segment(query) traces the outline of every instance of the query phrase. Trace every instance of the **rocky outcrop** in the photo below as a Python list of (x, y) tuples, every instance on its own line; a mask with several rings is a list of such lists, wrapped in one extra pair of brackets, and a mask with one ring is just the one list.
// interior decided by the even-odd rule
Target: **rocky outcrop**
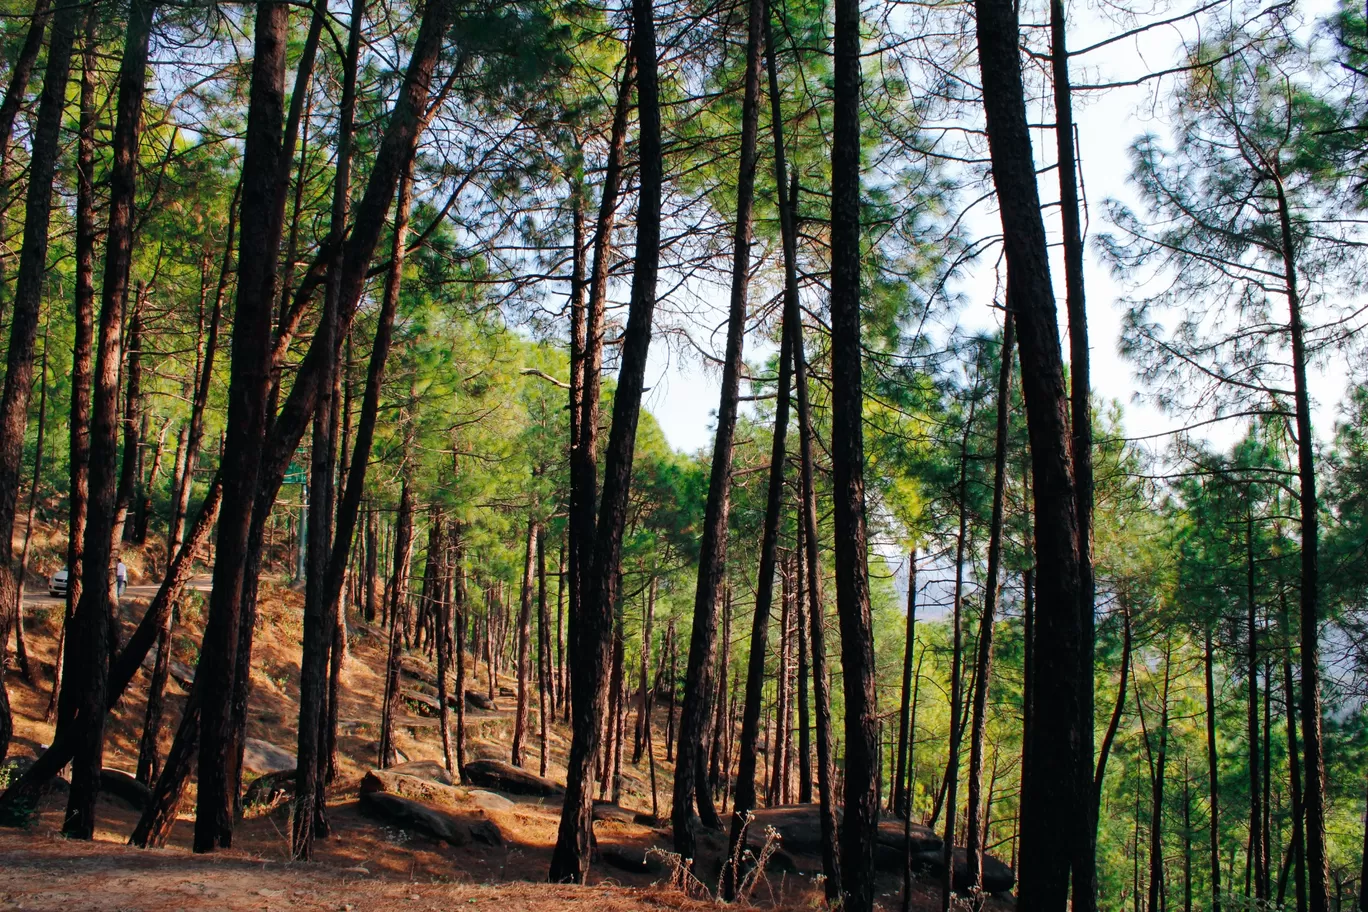
[(360, 810), (367, 816), (457, 847), (479, 844), (498, 847), (504, 844), (503, 834), (493, 822), (481, 815), (460, 814), (437, 809), (415, 800), (381, 791), (364, 792), (360, 799)]
[(542, 797), (552, 797), (564, 794), (564, 788), (554, 781), (533, 774), (504, 762), (495, 760), (475, 760), (467, 763), (463, 770), (464, 777), (468, 783), (476, 787), (504, 793)]
[(297, 769), (297, 762), (295, 756), (282, 748), (257, 738), (246, 738), (244, 744), (243, 768), (260, 775)]
[[(1010, 867), (993, 856), (985, 854), (983, 864), (984, 893), (1004, 893), (1011, 890), (1015, 884), (1015, 875)], [(943, 878), (945, 870), (943, 851), (914, 853), (912, 858), (913, 870), (928, 878), (936, 880)], [(958, 847), (954, 851), (954, 882), (957, 892), (967, 892), (969, 873), (967, 853), (964, 848)]]

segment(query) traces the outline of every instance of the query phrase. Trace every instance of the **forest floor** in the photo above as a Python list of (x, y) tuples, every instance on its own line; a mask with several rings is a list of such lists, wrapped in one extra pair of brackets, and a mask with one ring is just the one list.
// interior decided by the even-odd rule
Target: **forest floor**
[[(410, 908), (591, 909), (690, 909), (713, 904), (700, 884), (688, 892), (672, 886), (669, 862), (651, 849), (669, 849), (669, 830), (622, 819), (598, 820), (594, 830), (600, 857), (592, 867), (589, 888), (550, 886), (545, 883), (560, 813), (560, 798), (530, 798), (457, 787), (451, 811), (479, 816), (497, 825), (503, 844), (453, 846), (363, 815), (357, 793), (361, 779), (375, 764), (382, 698), (385, 644), (379, 628), (353, 621), (343, 676), (339, 723), (339, 775), (329, 789), (330, 836), (317, 844), (315, 861), (305, 865), (289, 861), (289, 805), (250, 810), (235, 830), (233, 848), (207, 857), (189, 852), (194, 807), (192, 784), (166, 850), (138, 850), (125, 847), (139, 812), (116, 798), (102, 795), (95, 841), (80, 845), (59, 837), (64, 796), (49, 793), (28, 831), (0, 831), (0, 909), (125, 910), (221, 909), (225, 910)], [(247, 734), (267, 749), (249, 753), (244, 783), (293, 761), (298, 695), (301, 594), (264, 579), (253, 662), (253, 694)], [(11, 758), (34, 757), (52, 738), (52, 724), (45, 721), (63, 602), (37, 594), (26, 600), (25, 629), (37, 684), (12, 671), (5, 677), (17, 723)], [(184, 600), (176, 630), (162, 754), (168, 749), (196, 657), (208, 580)], [(466, 707), (467, 759), (509, 760), (515, 703), (512, 678), (499, 677), (494, 711)], [(105, 766), (134, 773), (146, 702), (146, 675), (141, 675), (108, 721)], [(820, 903), (820, 885), (812, 875), (770, 873), (758, 881), (749, 903), (763, 907), (812, 908)], [(437, 720), (416, 714), (416, 703), (406, 702), (394, 732), (404, 760), (442, 760)], [(630, 763), (633, 709), (629, 714), (620, 806), (628, 811), (650, 813), (653, 807), (649, 766)], [(126, 634), (141, 615), (155, 589), (139, 587), (141, 559), (129, 561), (133, 582), (121, 604)], [(664, 760), (665, 719), (663, 709), (655, 718), (657, 808), (668, 808), (672, 765)], [(547, 777), (564, 783), (569, 727), (557, 720), (550, 728)], [(715, 886), (725, 845), (722, 834), (707, 834), (696, 871), (702, 882)], [(880, 877), (880, 902), (889, 910), (901, 908), (900, 878)], [(929, 884), (916, 884), (913, 909), (939, 909), (939, 891)], [(468, 671), (467, 688), (487, 692), (489, 671), (482, 665)], [(536, 771), (541, 747), (533, 723), (525, 766)], [(819, 859), (796, 858), (802, 871), (820, 869)], [(1010, 899), (992, 899), (985, 908), (1011, 908)], [(648, 870), (625, 870), (651, 853)]]

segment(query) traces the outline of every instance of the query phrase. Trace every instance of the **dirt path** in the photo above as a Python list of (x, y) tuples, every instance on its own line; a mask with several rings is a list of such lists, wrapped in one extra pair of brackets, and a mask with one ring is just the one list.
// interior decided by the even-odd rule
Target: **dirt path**
[(174, 850), (136, 850), (101, 842), (83, 843), (4, 830), (0, 835), (0, 909), (70, 912), (170, 912), (186, 909), (241, 910), (328, 910), (338, 912), (387, 909), (446, 912), (454, 909), (541, 912), (568, 910), (700, 910), (712, 904), (694, 901), (662, 888), (576, 887), (524, 882), (485, 884), (423, 880), (381, 880), (362, 865), (340, 868), (321, 864), (305, 865), (266, 860), (236, 851), (201, 857)]

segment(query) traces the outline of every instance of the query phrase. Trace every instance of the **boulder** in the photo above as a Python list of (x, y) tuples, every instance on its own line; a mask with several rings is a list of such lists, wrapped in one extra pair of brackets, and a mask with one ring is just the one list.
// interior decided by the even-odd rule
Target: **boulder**
[(368, 792), (361, 795), (360, 806), (362, 813), (372, 818), (396, 825), (457, 847), (478, 843), (493, 846), (503, 845), (504, 839), (500, 830), (493, 822), (482, 817), (455, 814), (430, 807), (421, 802), (383, 792)]
[(244, 790), (243, 807), (264, 807), (271, 808), (293, 796), (297, 774), (296, 768), (265, 774), (251, 781)]
[[(993, 856), (985, 854), (983, 868), (984, 892), (991, 894), (1009, 892), (1015, 884), (1015, 875), (1011, 868)], [(914, 853), (912, 860), (914, 870), (934, 879), (943, 878), (945, 869), (943, 851)], [(954, 883), (958, 892), (967, 892), (969, 873), (967, 853), (964, 848), (956, 847), (954, 851)], [(899, 859), (897, 871), (901, 871), (901, 859)]]
[(661, 876), (667, 873), (666, 865), (658, 855), (646, 854), (637, 850), (615, 847), (601, 849), (599, 854), (600, 860), (608, 866), (630, 873), (654, 876)]
[(414, 690), (405, 690), (402, 696), (417, 715), (428, 718), (437, 718), (440, 714), (440, 702), (435, 698)]
[(385, 793), (428, 804), (456, 806), (464, 795), (453, 787), (433, 780), (399, 772), (395, 769), (380, 770), (372, 769), (364, 776), (359, 787), (359, 794)]
[(294, 754), (268, 742), (254, 738), (246, 738), (244, 746), (243, 768), (261, 775), (297, 769), (297, 762)]
[(465, 779), (472, 785), (497, 792), (544, 797), (558, 796), (564, 793), (564, 788), (555, 782), (497, 760), (476, 760), (467, 763), (463, 771)]
[(517, 691), (507, 686), (501, 685), (497, 689), (499, 696), (509, 698), (517, 698)]
[(465, 693), (467, 707), (488, 711), (497, 711), (497, 704), (485, 694), (478, 691), (468, 689)]
[[(821, 832), (820, 807), (816, 803), (757, 809), (747, 832), (747, 840), (756, 845), (763, 843), (766, 829), (771, 826), (778, 832), (783, 846), (788, 852), (803, 855), (821, 855)], [(896, 819), (880, 821), (877, 833), (877, 843), (879, 850), (891, 859), (903, 857), (905, 842), (904, 821)], [(910, 829), (911, 846), (913, 853), (940, 851), (943, 842), (935, 832), (915, 822)], [(842, 812), (837, 809), (837, 822), (839, 827)]]
[(516, 803), (501, 794), (481, 789), (474, 789), (469, 792), (469, 797), (476, 806), (486, 811), (507, 811), (516, 807)]
[(457, 784), (455, 780), (442, 764), (431, 760), (421, 760), (417, 761), (407, 761), (388, 768), (389, 772), (401, 774), (427, 780), (448, 786), (453, 786)]
[(592, 815), (594, 821), (614, 821), (622, 823), (636, 824), (638, 815), (634, 812), (629, 811), (612, 802), (603, 800), (594, 800)]
[(121, 801), (134, 810), (139, 811), (145, 810), (152, 800), (149, 788), (130, 774), (116, 769), (105, 768), (101, 770), (100, 787), (102, 792)]

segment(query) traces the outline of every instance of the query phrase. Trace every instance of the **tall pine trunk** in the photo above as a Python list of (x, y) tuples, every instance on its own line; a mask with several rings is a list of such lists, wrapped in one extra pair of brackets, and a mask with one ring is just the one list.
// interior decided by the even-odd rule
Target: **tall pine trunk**
[(1086, 637), (1080, 611), (1085, 585), (1073, 464), (1068, 394), (1065, 387), (1056, 308), (1028, 124), (1020, 54), (1020, 32), (1016, 7), (1008, 0), (975, 0), (977, 40), (992, 172), (1001, 214), (1007, 274), (1007, 299), (1017, 318), (1023, 391), (1030, 439), (1038, 600), (1034, 619), (1030, 721), (1025, 737), (1020, 812), (1020, 904), (1039, 912), (1061, 912), (1069, 902), (1070, 875), (1079, 840), (1059, 838), (1061, 833), (1076, 834), (1087, 815), (1088, 795), (1080, 789), (1077, 771), (1084, 755), (1091, 758), (1092, 744), (1084, 741), (1083, 716), (1091, 713), (1091, 684), (1080, 681)]
[(1007, 448), (1009, 430), (1012, 366), (1015, 338), (1013, 317), (1009, 309), (1005, 315), (998, 377), (994, 464), (994, 481), (984, 605), (979, 634), (971, 727), (966, 848), (969, 867), (969, 886), (982, 888), (983, 862), (982, 854), (986, 827), (982, 822), (982, 776), (987, 720), (987, 703), (999, 588), (998, 581), (1002, 547)]
[(565, 798), (549, 875), (552, 882), (584, 882), (588, 870), (592, 820), (592, 762), (598, 748), (599, 726), (605, 709), (607, 676), (613, 633), (613, 610), (618, 594), (622, 540), (629, 501), (632, 464), (655, 301), (660, 249), (660, 227), (663, 168), (654, 22), (648, 0), (633, 0), (633, 42), (638, 71), (640, 169), (636, 251), (627, 324), (622, 344), (620, 373), (614, 401), (613, 420), (605, 456), (603, 493), (595, 531), (592, 561), (578, 619), (572, 614), (572, 651), (576, 657), (572, 671), (573, 728)]
[(526, 548), (517, 627), (517, 657), (516, 661), (517, 697), (511, 753), (511, 764), (518, 767), (523, 765), (524, 744), (527, 734), (530, 699), (530, 669), (531, 625), (536, 549), (540, 534), (539, 526), (533, 517), (529, 517), (527, 524)]
[(749, 0), (740, 157), (738, 164), (736, 214), (734, 225), (728, 328), (716, 429), (701, 542), (691, 637), (686, 670), (685, 691), (677, 738), (677, 761), (672, 815), (675, 850), (687, 859), (695, 856), (695, 835), (692, 829), (692, 810), (697, 802), (705, 825), (716, 825), (704, 812), (711, 804), (696, 801), (695, 792), (707, 788), (704, 782), (695, 780), (694, 771), (701, 766), (700, 750), (715, 688), (711, 680), (720, 602), (726, 574), (728, 519), (730, 511), (735, 428), (739, 402), (751, 259), (752, 215), (757, 159), (758, 114), (763, 41), (764, 7), (762, 0)]
[(845, 704), (845, 739), (844, 812), (841, 832), (843, 907), (848, 912), (871, 912), (875, 893), (874, 862), (878, 816), (877, 772), (880, 762), (877, 748), (875, 668), (868, 573), (864, 469), (861, 323), (860, 138), (861, 61), (860, 48), (860, 5), (858, 0), (836, 0), (835, 13), (831, 210), (831, 449), (833, 480), (835, 569)]

